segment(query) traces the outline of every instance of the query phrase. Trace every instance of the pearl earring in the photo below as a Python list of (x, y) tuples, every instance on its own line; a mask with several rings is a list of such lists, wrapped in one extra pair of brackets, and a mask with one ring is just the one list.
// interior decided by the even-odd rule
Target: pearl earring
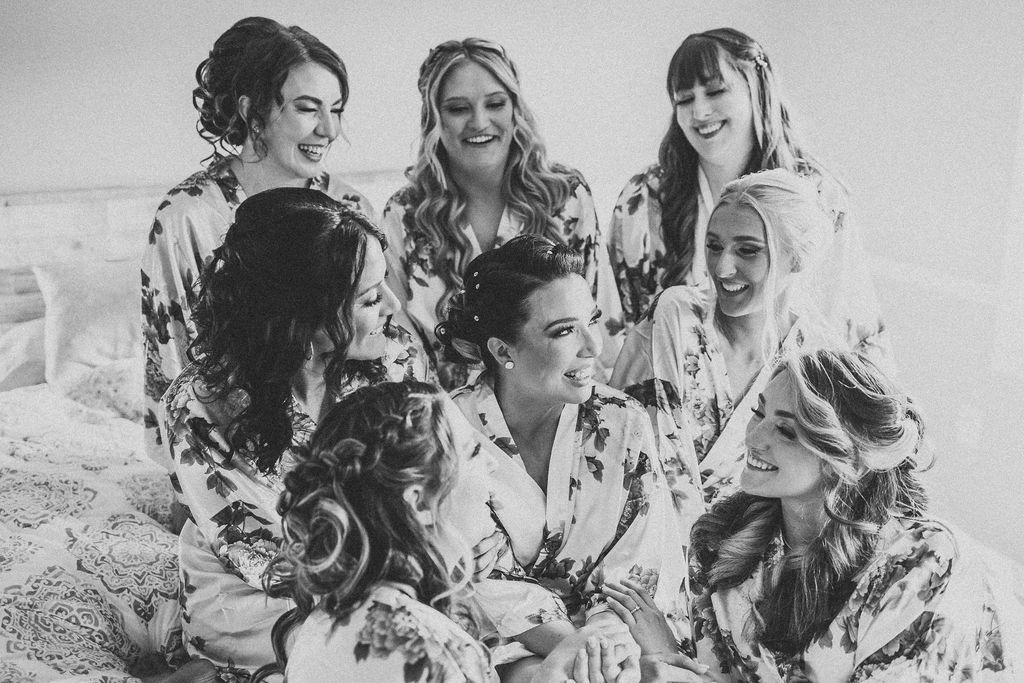
[(515, 364), (512, 360), (509, 360), (505, 362), (503, 366), (506, 370), (510, 370), (514, 368)]

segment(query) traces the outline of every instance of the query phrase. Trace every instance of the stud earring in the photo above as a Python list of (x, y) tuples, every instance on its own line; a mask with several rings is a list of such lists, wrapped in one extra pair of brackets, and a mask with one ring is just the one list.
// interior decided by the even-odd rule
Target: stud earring
[(511, 360), (507, 360), (503, 365), (503, 367), (507, 370), (512, 370), (515, 366), (514, 362)]

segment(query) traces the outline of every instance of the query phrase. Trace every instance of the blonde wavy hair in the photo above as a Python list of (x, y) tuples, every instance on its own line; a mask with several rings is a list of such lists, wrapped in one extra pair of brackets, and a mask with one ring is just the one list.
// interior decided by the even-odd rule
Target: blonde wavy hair
[(538, 132), (535, 118), (523, 98), (517, 68), (500, 44), (484, 39), (468, 38), (461, 41), (447, 41), (432, 49), (420, 68), (418, 86), (422, 98), (421, 117), (421, 141), (416, 163), (405, 173), (412, 187), (415, 223), (426, 233), (432, 246), (432, 266), (446, 284), (447, 293), (437, 304), (437, 316), (442, 319), (452, 295), (463, 287), (463, 275), (469, 260), (470, 244), (460, 228), (467, 204), (459, 188), (449, 176), (447, 154), (441, 142), (440, 96), (446, 77), (462, 64), (472, 62), (486, 69), (502, 86), (510, 97), (513, 110), (513, 133), (502, 185), (502, 193), (509, 210), (524, 220), (524, 232), (544, 235), (558, 242), (565, 242), (555, 218), (573, 192), (569, 169), (547, 162), (545, 146)]
[[(750, 174), (728, 183), (723, 189), (719, 203), (712, 214), (726, 206), (742, 206), (753, 210), (763, 222), (769, 260), (768, 271), (764, 288), (767, 293), (765, 304), (766, 322), (762, 339), (762, 358), (766, 363), (776, 354), (782, 339), (781, 323), (792, 313), (813, 315), (813, 306), (794, 307), (792, 302), (807, 303), (799, 294), (801, 275), (809, 270), (826, 250), (833, 236), (831, 221), (821, 204), (815, 186), (809, 181), (785, 169), (773, 169)], [(715, 306), (715, 324), (731, 342), (734, 338), (729, 320)], [(789, 297), (783, 307), (779, 306), (780, 295), (786, 288), (797, 295)]]
[[(928, 499), (916, 473), (932, 462), (924, 443), (924, 420), (915, 402), (867, 359), (848, 351), (820, 350), (800, 353), (786, 359), (775, 372), (788, 374), (794, 402), (797, 441), (821, 459), (826, 526), (802, 554), (788, 553), (774, 571), (764, 571), (766, 584), (756, 605), (750, 636), (775, 651), (794, 655), (827, 630), (855, 587), (855, 578), (873, 557), (881, 528), (894, 517), (923, 518)], [(695, 523), (691, 536), (695, 565), (705, 588), (695, 599), (696, 614), (709, 607), (712, 592), (743, 584), (772, 551), (782, 525), (781, 501), (740, 492), (718, 503)]]

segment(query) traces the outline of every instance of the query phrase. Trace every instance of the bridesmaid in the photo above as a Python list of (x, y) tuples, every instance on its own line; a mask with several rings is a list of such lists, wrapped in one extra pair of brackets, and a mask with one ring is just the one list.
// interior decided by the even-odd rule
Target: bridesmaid
[(729, 27), (689, 35), (674, 53), (668, 69), (667, 90), (673, 114), (659, 150), (658, 162), (628, 180), (615, 206), (608, 234), (609, 248), (627, 325), (636, 324), (662, 289), (675, 284), (710, 285), (704, 251), (708, 222), (725, 185), (743, 175), (761, 170), (782, 169), (807, 177), (817, 188), (819, 197), (829, 214), (835, 234), (831, 251), (823, 257), (814, 289), (837, 332), (849, 338), (849, 345), (879, 360), (888, 360), (889, 348), (857, 231), (851, 221), (847, 190), (803, 147), (769, 57), (759, 43), (749, 36)]
[(621, 324), (620, 308), (590, 189), (578, 171), (549, 162), (533, 116), (523, 96), (516, 67), (500, 44), (472, 37), (461, 41), (448, 41), (434, 48), (421, 66), (418, 84), (422, 100), (420, 149), (416, 163), (407, 172), (409, 183), (390, 198), (381, 222), (393, 251), (389, 253), (389, 283), (401, 301), (403, 312), (396, 320), (418, 335), (438, 372), (445, 389), (463, 385), (470, 375), (467, 365), (445, 359), (433, 329), (443, 317), (449, 300), (464, 287), (465, 268), (472, 259), (522, 233), (539, 234), (580, 251), (584, 255), (586, 281), (604, 314), (600, 330), (605, 349), (598, 360), (597, 377), (606, 379), (617, 354)]
[(146, 442), (148, 455), (171, 471), (171, 455), (158, 432), (160, 398), (187, 362), (186, 351), (197, 335), (193, 318), (196, 282), (233, 221), (236, 209), (249, 196), (275, 187), (302, 187), (319, 190), (372, 216), (370, 204), (357, 192), (325, 171), (325, 159), (340, 131), (340, 117), (350, 94), (346, 67), (336, 53), (311, 34), (296, 26), (286, 27), (265, 17), (250, 17), (237, 22), (217, 39), (209, 55), (197, 68), (193, 102), (199, 114), (197, 130), (213, 149), (206, 166), (170, 190), (159, 206), (150, 231), (141, 272), (144, 352), (145, 356)]

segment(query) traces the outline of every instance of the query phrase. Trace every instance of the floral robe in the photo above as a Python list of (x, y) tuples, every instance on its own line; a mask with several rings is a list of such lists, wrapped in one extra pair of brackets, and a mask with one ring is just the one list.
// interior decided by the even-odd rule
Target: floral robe
[[(189, 364), (164, 395), (165, 429), (173, 459), (180, 497), (190, 510), (191, 519), (182, 530), (180, 552), (182, 627), (189, 654), (205, 657), (218, 665), (254, 669), (273, 660), (269, 633), (278, 617), (293, 606), (289, 600), (266, 598), (261, 580), (264, 569), (277, 552), (282, 541), (277, 502), (283, 487), (283, 478), (298, 448), (308, 443), (316, 427), (314, 420), (303, 412), (294, 396), (287, 409), (293, 426), (293, 437), (277, 471), (268, 475), (257, 470), (252, 452), (232, 450), (224, 434), (230, 423), (249, 403), (249, 395), (239, 387), (220, 400), (211, 400), (211, 392), (194, 365)], [(425, 376), (425, 362), (416, 356), (407, 333), (388, 341), (387, 376), (394, 381)], [(341, 395), (369, 383), (365, 377), (354, 375)]]
[[(831, 250), (822, 261), (813, 283), (817, 308), (828, 313), (838, 333), (847, 338), (851, 344), (886, 364), (891, 364), (889, 344), (868, 269), (867, 258), (850, 217), (848, 197), (844, 188), (830, 176), (806, 164), (800, 173), (816, 183), (821, 201), (833, 220), (835, 236)], [(661, 226), (662, 214), (658, 193), (662, 177), (661, 166), (653, 165), (631, 178), (621, 192), (614, 209), (608, 235), (608, 246), (627, 325), (637, 324), (662, 288), (661, 282), (667, 268), (666, 248)], [(694, 242), (696, 247), (691, 268), (681, 284), (709, 286), (704, 246), (709, 219), (718, 198), (712, 196), (706, 175), (698, 168), (699, 193)]]
[(416, 599), (410, 588), (396, 584), (381, 584), (345, 619), (337, 620), (321, 610), (314, 611), (295, 632), (286, 672), (289, 683), (326, 683), (358, 680), (376, 683), (498, 683), (498, 678), (491, 665), (487, 648), (478, 642), (473, 622), (463, 613), (457, 614), (455, 621)]
[[(761, 589), (763, 572), (781, 557), (781, 539), (771, 546), (765, 559), (749, 579), (737, 587), (710, 593), (710, 606), (695, 615), (693, 624), (697, 659), (711, 668), (710, 675), (717, 681), (773, 683), (804, 681), (827, 683), (871, 681), (1020, 681), (1004, 653), (999, 610), (983, 567), (946, 525), (930, 520), (894, 519), (884, 528), (874, 557), (860, 574), (855, 589), (826, 632), (795, 657), (782, 657), (761, 646), (748, 634), (752, 606)], [(706, 567), (701, 567), (694, 555), (691, 583), (697, 591), (707, 591)]]
[[(664, 613), (677, 620), (684, 619), (678, 596), (685, 574), (679, 523), (665, 485), (661, 461), (647, 415), (635, 401), (605, 386), (597, 385), (591, 398), (583, 404), (567, 404), (561, 413), (554, 441), (545, 494), (532, 478), (525, 480), (516, 496), (492, 496), (491, 504), (509, 534), (516, 535), (502, 511), (506, 507), (517, 507), (521, 515), (533, 517), (544, 525), (541, 543), (532, 548), (518, 547), (510, 562), (500, 565), (496, 574), (510, 582), (539, 583), (560, 599), (574, 622), (608, 608), (595, 595), (604, 581), (635, 577), (652, 593)], [(461, 388), (451, 396), (473, 426), (493, 442), (507, 457), (498, 462), (498, 469), (526, 470), (494, 394), (487, 372), (474, 383)], [(478, 584), (483, 612), (494, 621), (517, 621), (529, 627), (564, 617), (564, 611), (552, 612), (548, 602), (527, 599), (505, 600)]]
[[(736, 396), (731, 386), (718, 334), (712, 322), (712, 311), (704, 290), (696, 286), (676, 286), (665, 290), (652, 305), (641, 322), (630, 329), (614, 371), (611, 383), (639, 401), (647, 408), (657, 431), (670, 436), (678, 446), (675, 451), (679, 458), (674, 468), (683, 473), (698, 473), (679, 487), (685, 489), (691, 481), (699, 488), (706, 503), (736, 490), (744, 456), (743, 439), (749, 411), (740, 410), (737, 424), (731, 420), (740, 402), (752, 408), (782, 354), (804, 344), (806, 333), (800, 320), (795, 324), (776, 357), (759, 372), (751, 386), (742, 396)], [(680, 445), (692, 440), (692, 450)]]
[[(236, 209), (246, 196), (230, 165), (231, 158), (225, 157), (214, 161), (206, 168), (194, 174), (170, 190), (160, 204), (150, 230), (141, 268), (143, 333), (145, 365), (145, 409), (146, 445), (149, 456), (169, 470), (173, 469), (170, 452), (163, 443), (158, 428), (161, 419), (158, 408), (162, 395), (188, 362), (186, 351), (196, 334), (191, 315), (197, 293), (195, 289), (201, 271), (223, 239), (234, 218)], [(372, 217), (372, 208), (367, 200), (352, 188), (325, 173), (309, 182), (308, 187), (319, 190), (338, 200), (351, 203)]]
[[(392, 248), (386, 254), (388, 261), (388, 283), (400, 300), (402, 312), (396, 315), (396, 321), (411, 331), (416, 332), (437, 370), (442, 386), (449, 390), (467, 383), (471, 370), (466, 365), (444, 361), (434, 330), (439, 321), (435, 308), (446, 292), (445, 281), (435, 272), (431, 240), (416, 222), (412, 186), (405, 186), (390, 198), (383, 212), (382, 227)], [(591, 192), (580, 173), (565, 169), (572, 192), (567, 202), (554, 217), (561, 226), (565, 243), (584, 254), (587, 278), (598, 306), (603, 314), (603, 350), (599, 360), (599, 376), (606, 377), (614, 363), (621, 343), (622, 317), (613, 275), (599, 228)], [(523, 220), (505, 207), (494, 242), (495, 249), (523, 232)], [(471, 225), (458, 226), (471, 246), (469, 257), (474, 258), (482, 252)], [(472, 369), (478, 372), (482, 367)]]

